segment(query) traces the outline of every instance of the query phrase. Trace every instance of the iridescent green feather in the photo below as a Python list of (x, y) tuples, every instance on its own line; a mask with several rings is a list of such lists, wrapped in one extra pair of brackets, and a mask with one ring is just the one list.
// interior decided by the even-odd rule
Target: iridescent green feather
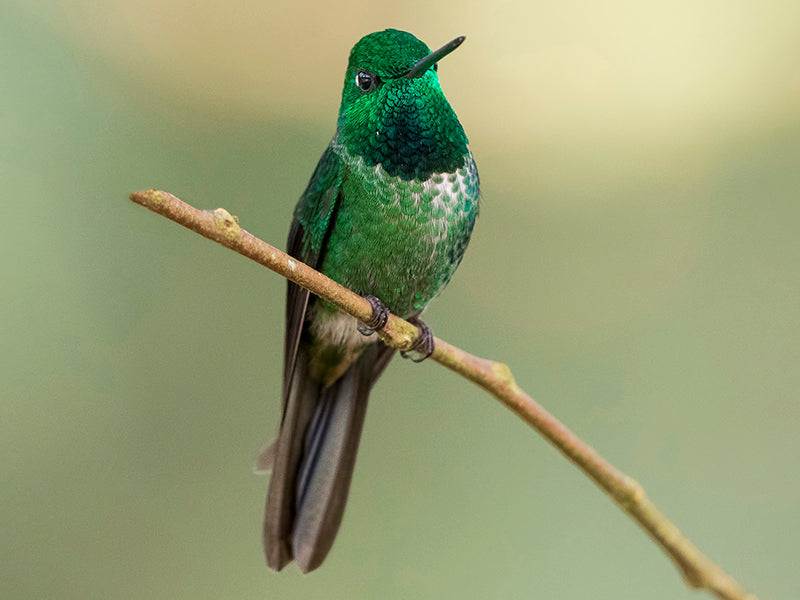
[[(465, 252), (478, 213), (479, 177), (463, 129), (442, 92), (434, 63), (464, 41), (460, 37), (435, 53), (411, 34), (391, 29), (367, 35), (354, 46), (347, 69), (336, 134), (320, 160), (296, 208), (289, 239), (289, 252), (357, 293), (379, 297), (393, 313), (406, 317), (417, 316), (447, 284)], [(283, 416), (277, 442), (266, 454), (273, 469), (264, 522), (264, 543), (268, 565), (279, 570), (294, 559), (305, 573), (318, 567), (329, 551), (342, 518), (370, 388), (388, 364), (395, 350), (359, 332), (354, 319), (290, 283), (287, 298), (287, 328), (284, 373)], [(365, 72), (371, 85), (361, 85)]]

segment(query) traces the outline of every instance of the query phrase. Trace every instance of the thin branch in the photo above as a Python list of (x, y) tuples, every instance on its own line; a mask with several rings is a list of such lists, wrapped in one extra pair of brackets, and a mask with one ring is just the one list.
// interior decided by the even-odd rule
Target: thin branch
[[(737, 583), (687, 539), (656, 507), (646, 496), (640, 484), (614, 467), (536, 402), (517, 385), (509, 368), (504, 364), (477, 357), (436, 338), (433, 360), (483, 388), (540, 433), (614, 499), (616, 503), (640, 525), (674, 561), (688, 586), (707, 590), (724, 600), (756, 600), (755, 596), (746, 593)], [(366, 321), (371, 317), (372, 309), (366, 300), (327, 277), (240, 228), (237, 219), (221, 208), (214, 211), (200, 211), (168, 193), (156, 189), (133, 193), (131, 200), (259, 263), (332, 303), (359, 320)], [(417, 334), (417, 328), (395, 315), (390, 315), (387, 324), (379, 334), (384, 342), (401, 350), (410, 348)]]

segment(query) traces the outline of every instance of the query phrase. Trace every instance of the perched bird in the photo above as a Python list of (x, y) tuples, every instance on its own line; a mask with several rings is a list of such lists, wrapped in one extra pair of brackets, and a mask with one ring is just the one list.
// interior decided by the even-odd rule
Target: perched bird
[(410, 33), (389, 29), (364, 36), (350, 52), (335, 135), (321, 158), (295, 210), (288, 241), (288, 253), (371, 301), (374, 321), (365, 325), (292, 283), (288, 285), (283, 386), (283, 414), (276, 441), (259, 456), (259, 468), (272, 471), (266, 504), (263, 539), (268, 566), (278, 571), (294, 559), (304, 573), (317, 568), (326, 557), (340, 525), (348, 493), (370, 390), (395, 353), (371, 334), (385, 324), (387, 310), (417, 324), (421, 333), (413, 350), (403, 354), (417, 361), (426, 358), (433, 351), (431, 330), (418, 318), (429, 302), (445, 287), (462, 259), (478, 212), (479, 181), (476, 166), (462, 127), (440, 88), (436, 63), (464, 41), (461, 36), (434, 52)]

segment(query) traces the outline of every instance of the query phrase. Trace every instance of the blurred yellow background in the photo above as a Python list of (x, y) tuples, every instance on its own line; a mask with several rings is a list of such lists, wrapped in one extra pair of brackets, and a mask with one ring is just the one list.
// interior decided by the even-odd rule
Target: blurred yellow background
[(264, 567), (259, 534), (267, 480), (250, 474), (252, 459), (278, 426), (284, 283), (279, 277), (126, 201), (128, 192), (155, 186), (200, 207), (226, 206), (250, 232), (282, 247), (295, 203), (333, 131), (349, 48), (364, 34), (387, 27), (406, 28), (435, 48), (462, 33), (468, 41), (439, 67), (442, 85), (468, 133), (482, 178), (483, 207), (470, 250), (451, 286), (426, 314), (437, 335), (474, 352), (509, 362), (522, 386), (620, 468), (637, 478), (655, 501), (695, 543), (760, 598), (798, 598), (800, 319), (800, 3), (708, 1), (310, 3), (306, 2), (4, 1), (0, 8), (0, 182), (2, 186), (0, 320), (0, 597), (12, 599), (616, 598), (694, 599), (666, 558), (611, 502), (548, 445), (480, 391), (437, 367), (396, 361), (374, 391), (343, 529), (323, 569), (305, 578), (293, 567), (278, 575)]

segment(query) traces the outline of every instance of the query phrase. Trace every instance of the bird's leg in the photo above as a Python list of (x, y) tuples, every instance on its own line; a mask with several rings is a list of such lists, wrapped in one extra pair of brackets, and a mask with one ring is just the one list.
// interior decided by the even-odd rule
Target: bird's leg
[[(429, 326), (417, 317), (411, 317), (406, 320), (418, 328), (419, 333), (413, 344), (408, 350), (400, 352), (401, 356), (416, 362), (420, 362), (430, 357), (434, 350), (434, 337)], [(358, 331), (365, 336), (369, 336), (385, 326), (388, 319), (389, 311), (385, 304), (375, 296), (364, 296), (372, 308), (371, 318), (366, 322), (359, 321), (357, 325)]]
[(434, 337), (429, 326), (417, 317), (411, 317), (406, 320), (418, 328), (419, 334), (412, 345), (408, 350), (400, 352), (401, 356), (416, 362), (421, 362), (431, 356), (434, 350)]
[(364, 298), (368, 301), (372, 308), (372, 316), (366, 323), (359, 321), (357, 325), (358, 330), (362, 335), (369, 336), (379, 329), (385, 326), (388, 319), (389, 311), (385, 304), (379, 299), (373, 296), (365, 296)]

